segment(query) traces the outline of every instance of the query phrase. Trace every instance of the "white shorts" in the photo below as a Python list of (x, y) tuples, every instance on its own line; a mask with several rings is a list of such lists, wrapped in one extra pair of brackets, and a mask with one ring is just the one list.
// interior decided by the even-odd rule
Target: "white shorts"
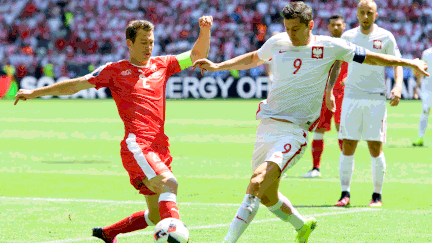
[(303, 155), (306, 149), (308, 138), (308, 132), (297, 125), (291, 123), (278, 121), (268, 118), (262, 119), (257, 129), (257, 135), (252, 160), (252, 168), (254, 172), (262, 163), (270, 161), (276, 163), (280, 168), (282, 172), (290, 168), (298, 162)]
[(339, 139), (357, 140), (358, 142), (362, 138), (366, 141), (379, 141), (385, 143), (386, 141), (386, 130), (387, 126), (386, 121), (387, 116), (386, 109), (386, 100), (360, 99), (355, 99), (344, 97), (342, 105), (342, 110), (339, 134)]
[(422, 109), (425, 110), (430, 109), (432, 106), (432, 91), (427, 90), (423, 90), (421, 94), (422, 105)]

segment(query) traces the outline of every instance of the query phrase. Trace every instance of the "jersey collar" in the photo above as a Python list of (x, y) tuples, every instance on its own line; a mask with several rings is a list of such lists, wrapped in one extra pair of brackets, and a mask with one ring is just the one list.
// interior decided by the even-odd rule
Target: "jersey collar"
[(150, 62), (152, 58), (150, 56), (150, 58), (147, 63), (146, 65), (142, 66), (137, 65), (133, 64), (128, 60), (127, 60), (129, 64), (135, 66), (135, 67), (144, 68), (150, 67)]

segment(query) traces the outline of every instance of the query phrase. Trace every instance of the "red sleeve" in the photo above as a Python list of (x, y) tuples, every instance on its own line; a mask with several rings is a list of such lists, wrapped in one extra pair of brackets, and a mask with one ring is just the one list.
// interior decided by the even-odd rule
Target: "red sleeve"
[(115, 73), (111, 64), (111, 62), (99, 67), (91, 73), (84, 76), (89, 83), (96, 85), (96, 89), (98, 89), (102, 87), (110, 87), (112, 83), (113, 78), (113, 74)]
[(165, 62), (167, 66), (167, 76), (169, 77), (174, 74), (182, 71), (179, 63), (176, 57), (176, 56), (171, 55), (169, 56), (165, 56)]

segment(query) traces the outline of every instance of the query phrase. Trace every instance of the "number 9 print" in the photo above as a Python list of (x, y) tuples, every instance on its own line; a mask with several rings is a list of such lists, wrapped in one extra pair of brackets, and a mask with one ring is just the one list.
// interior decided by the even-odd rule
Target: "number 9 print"
[(297, 69), (292, 73), (295, 74), (299, 71), (299, 68), (300, 70), (302, 64), (302, 60), (300, 59), (296, 59), (293, 64), (293, 66)]

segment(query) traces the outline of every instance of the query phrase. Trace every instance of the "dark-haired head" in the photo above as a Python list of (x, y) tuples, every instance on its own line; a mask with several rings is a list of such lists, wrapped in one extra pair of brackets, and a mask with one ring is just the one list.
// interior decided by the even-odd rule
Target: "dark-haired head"
[(303, 2), (299, 1), (300, 2), (293, 2), (288, 5), (282, 10), (281, 15), (284, 17), (283, 22), (287, 33), (291, 41), (294, 46), (302, 46), (306, 45), (310, 42), (312, 34), (312, 30), (314, 26), (314, 22), (312, 19), (313, 16), (311, 7)]
[(308, 25), (309, 23), (313, 18), (313, 13), (312, 8), (308, 5), (301, 1), (297, 1), (299, 2), (293, 2), (286, 6), (284, 8), (281, 13), (282, 17), (288, 20), (291, 19), (299, 19), (301, 24), (302, 23)]
[(333, 20), (339, 20), (339, 19), (343, 21), (341, 22), (344, 22), (344, 18), (340, 15), (338, 14), (334, 14), (336, 15), (332, 15), (328, 20), (328, 24), (329, 23)]

